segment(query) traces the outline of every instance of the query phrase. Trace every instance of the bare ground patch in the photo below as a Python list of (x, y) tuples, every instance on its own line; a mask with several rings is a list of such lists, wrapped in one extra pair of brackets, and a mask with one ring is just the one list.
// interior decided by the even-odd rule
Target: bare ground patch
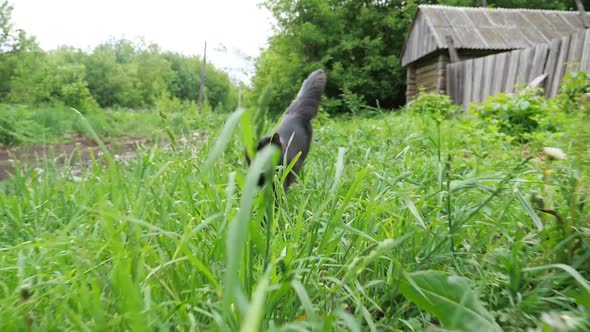
[[(47, 158), (55, 159), (55, 161), (59, 166), (63, 166), (69, 161), (71, 166), (75, 166), (79, 173), (82, 168), (94, 159), (100, 159), (102, 155), (100, 148), (94, 140), (86, 137), (78, 136), (74, 136), (70, 141), (62, 143), (50, 143), (11, 145), (0, 145), (0, 181), (4, 180), (19, 169), (15, 169), (15, 161), (22, 165), (31, 165), (40, 164)], [(149, 137), (137, 136), (121, 136), (104, 140), (103, 142), (109, 152), (118, 158), (127, 160), (135, 158), (139, 149), (151, 144)], [(188, 140), (195, 142), (202, 141), (206, 135), (196, 132), (190, 135)]]

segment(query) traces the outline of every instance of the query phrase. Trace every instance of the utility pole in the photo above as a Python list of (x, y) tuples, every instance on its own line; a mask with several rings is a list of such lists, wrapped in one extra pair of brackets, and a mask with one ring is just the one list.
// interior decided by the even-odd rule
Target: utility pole
[(205, 86), (206, 74), (206, 53), (207, 43), (205, 40), (204, 47), (203, 62), (202, 69), (200, 85), (199, 96), (199, 114), (202, 114), (203, 108), (204, 90)]
[(242, 107), (241, 106), (241, 99), (242, 101), (241, 92), (241, 81), (238, 81), (238, 108)]

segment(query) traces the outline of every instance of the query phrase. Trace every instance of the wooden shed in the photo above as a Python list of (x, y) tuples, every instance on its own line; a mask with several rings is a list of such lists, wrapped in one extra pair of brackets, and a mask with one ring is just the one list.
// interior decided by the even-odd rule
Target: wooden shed
[(447, 64), (457, 61), (471, 59), (518, 49), (529, 48), (539, 44), (549, 43), (557, 38), (565, 37), (585, 28), (590, 18), (590, 14), (585, 13), (586, 23), (579, 12), (546, 10), (486, 8), (455, 7), (436, 5), (419, 5), (401, 54), (401, 63), (407, 70), (407, 81), (406, 100), (409, 101), (416, 96), (420, 86), (431, 92), (437, 91), (450, 94), (447, 88)]

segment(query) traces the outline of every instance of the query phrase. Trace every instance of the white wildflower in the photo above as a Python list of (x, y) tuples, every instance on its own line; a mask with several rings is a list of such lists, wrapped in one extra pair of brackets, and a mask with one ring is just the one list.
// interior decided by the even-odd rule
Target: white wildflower
[(39, 169), (38, 167), (33, 169), (33, 173), (38, 176), (39, 176), (45, 173), (44, 169), (40, 168)]
[(564, 152), (564, 151), (558, 148), (550, 147), (544, 147), (543, 149), (543, 153), (551, 160), (558, 160), (565, 159), (568, 157), (567, 156)]
[(548, 313), (544, 313), (541, 315), (541, 319), (545, 324), (549, 325), (552, 330), (559, 331), (569, 331), (574, 330), (579, 327), (580, 319), (576, 317), (571, 316), (566, 313), (560, 313), (562, 314), (552, 312)]

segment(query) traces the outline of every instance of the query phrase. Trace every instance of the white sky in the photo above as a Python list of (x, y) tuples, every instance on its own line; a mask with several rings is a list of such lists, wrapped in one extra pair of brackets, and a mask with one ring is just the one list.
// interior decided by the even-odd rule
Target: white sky
[(228, 72), (233, 78), (248, 82), (254, 68), (244, 61), (242, 54), (253, 57), (258, 56), (260, 49), (266, 47), (266, 42), (272, 31), (271, 26), (272, 18), (268, 11), (256, 5), (263, 0), (168, 0), (164, 1), (150, 0), (8, 0), (14, 7), (12, 19), (16, 28), (25, 30), (29, 34), (35, 36), (43, 49), (50, 50), (62, 45), (74, 46), (86, 50), (92, 50), (96, 45), (113, 39), (127, 38), (136, 41), (142, 37), (147, 43), (155, 42), (164, 50), (174, 51), (189, 55), (202, 55), (204, 41), (207, 41), (207, 61)]

